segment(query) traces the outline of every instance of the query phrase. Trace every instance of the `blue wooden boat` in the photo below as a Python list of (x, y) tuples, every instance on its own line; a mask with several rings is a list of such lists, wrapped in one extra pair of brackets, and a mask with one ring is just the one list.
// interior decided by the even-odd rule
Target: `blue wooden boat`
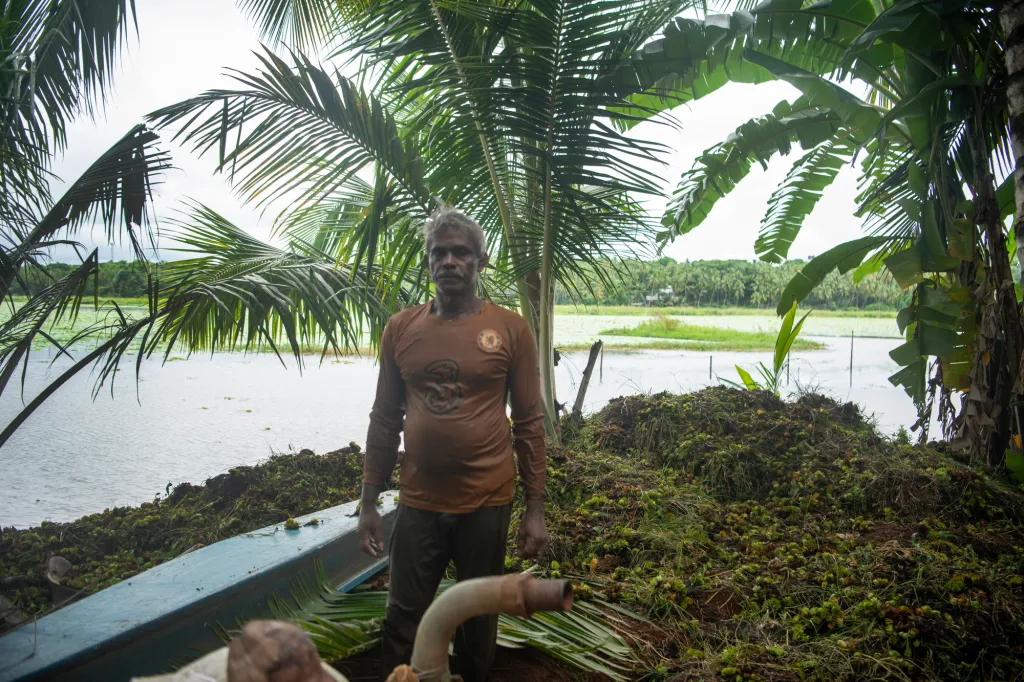
[[(236, 622), (271, 616), (266, 597), (275, 593), (283, 595), (302, 571), (314, 577), (314, 560), (321, 560), (331, 582), (346, 592), (384, 569), (388, 559), (375, 560), (360, 552), (356, 529), (356, 501), (297, 518), (299, 530), (287, 530), (280, 524), (243, 534), (185, 554), (47, 615), (0, 637), (0, 682), (51, 680), (62, 682), (95, 681), (126, 682), (130, 677), (166, 673), (223, 645), (211, 626), (233, 626)], [(383, 493), (384, 534), (389, 535), (394, 522), (397, 492)]]

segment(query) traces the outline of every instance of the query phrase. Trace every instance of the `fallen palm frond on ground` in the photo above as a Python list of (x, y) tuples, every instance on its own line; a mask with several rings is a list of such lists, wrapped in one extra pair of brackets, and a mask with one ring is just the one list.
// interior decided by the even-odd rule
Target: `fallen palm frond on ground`
[[(499, 614), (498, 644), (510, 648), (530, 647), (560, 660), (579, 670), (604, 674), (614, 680), (626, 680), (639, 661), (625, 639), (612, 628), (610, 619), (623, 623), (619, 617), (611, 617), (592, 603), (576, 603), (572, 612), (557, 613), (541, 612), (527, 618)], [(322, 567), (318, 562), (316, 582), (301, 574), (292, 589), (291, 599), (274, 596), (267, 600), (275, 618), (294, 622), (309, 632), (325, 660), (337, 661), (362, 652), (379, 643), (386, 605), (386, 592), (369, 590), (341, 593), (331, 586)], [(455, 582), (447, 579), (441, 583), (439, 595)]]

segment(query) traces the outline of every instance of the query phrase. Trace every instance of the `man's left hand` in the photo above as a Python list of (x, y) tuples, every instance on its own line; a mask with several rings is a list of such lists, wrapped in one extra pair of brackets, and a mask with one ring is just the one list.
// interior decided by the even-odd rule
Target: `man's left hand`
[(548, 533), (544, 513), (544, 504), (542, 500), (527, 501), (527, 507), (519, 524), (518, 539), (518, 552), (520, 557), (526, 559), (536, 559), (547, 549), (548, 541)]

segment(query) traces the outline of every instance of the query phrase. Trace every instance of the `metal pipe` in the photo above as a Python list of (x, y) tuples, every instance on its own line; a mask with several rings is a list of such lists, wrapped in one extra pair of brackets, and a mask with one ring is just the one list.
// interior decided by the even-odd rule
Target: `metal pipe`
[(446, 682), (451, 679), (448, 663), (448, 647), (457, 627), (470, 618), (498, 613), (527, 617), (538, 611), (570, 611), (573, 603), (572, 585), (566, 580), (536, 580), (531, 574), (519, 574), (466, 580), (451, 587), (435, 600), (427, 610), (418, 628), (412, 656), (412, 667), (422, 682)]

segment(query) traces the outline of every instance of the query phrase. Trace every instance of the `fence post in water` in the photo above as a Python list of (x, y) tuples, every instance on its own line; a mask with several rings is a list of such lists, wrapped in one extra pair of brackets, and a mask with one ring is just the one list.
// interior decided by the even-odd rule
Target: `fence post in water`
[(582, 418), (582, 411), (587, 390), (589, 385), (593, 370), (603, 347), (603, 341), (597, 340), (591, 347), (587, 364), (582, 376), (572, 413), (573, 417), (578, 418)]
[(849, 384), (852, 388), (853, 363), (854, 341), (854, 330), (851, 330), (851, 340), (850, 355), (849, 378)]
[(709, 355), (709, 381), (713, 381), (713, 355)]

